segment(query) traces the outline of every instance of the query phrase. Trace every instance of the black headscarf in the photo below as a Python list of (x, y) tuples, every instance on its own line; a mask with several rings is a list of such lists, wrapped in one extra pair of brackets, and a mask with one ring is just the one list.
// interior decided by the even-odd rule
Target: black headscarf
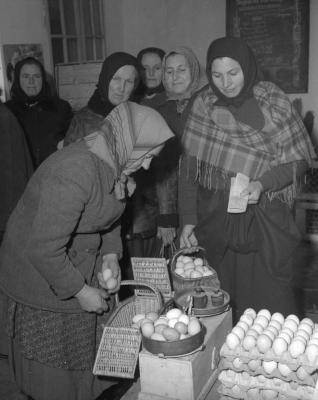
[[(21, 60), (15, 65), (14, 72), (14, 78), (13, 83), (11, 89), (11, 97), (15, 102), (29, 106), (38, 103), (42, 103), (49, 102), (51, 97), (51, 93), (44, 68), (40, 61), (33, 57), (28, 57)], [(22, 67), (27, 64), (30, 65), (36, 65), (39, 67), (42, 77), (42, 87), (40, 92), (35, 96), (28, 96), (22, 89), (20, 85), (20, 75)]]
[[(206, 72), (209, 83), (219, 100), (217, 104), (222, 105), (231, 105), (238, 108), (245, 100), (253, 96), (253, 86), (259, 81), (258, 76), (258, 71), (255, 57), (250, 47), (240, 38), (228, 37), (223, 37), (213, 41), (210, 45), (207, 52), (206, 67)], [(214, 84), (213, 81), (211, 71), (212, 62), (217, 58), (222, 58), (224, 57), (231, 58), (238, 62), (242, 69), (244, 77), (244, 85), (240, 93), (235, 98), (230, 98), (222, 94)]]
[[(127, 53), (123, 52), (115, 52), (106, 58), (102, 66), (97, 85), (96, 84), (97, 89), (96, 89), (88, 102), (88, 107), (93, 111), (98, 114), (106, 117), (109, 113), (115, 106), (109, 101), (108, 96), (108, 92), (109, 84), (117, 70), (126, 65), (131, 65), (135, 67), (138, 73), (138, 68), (137, 59), (133, 56)], [(138, 83), (138, 79), (136, 79), (135, 88)]]
[[(137, 55), (137, 60), (140, 74), (142, 74), (144, 69), (142, 65), (142, 59), (145, 54), (156, 54), (160, 57), (161, 61), (163, 60), (165, 53), (161, 48), (153, 47), (149, 47), (141, 50)], [(138, 96), (142, 97), (146, 95), (152, 95), (152, 94), (164, 92), (164, 87), (162, 83), (162, 81), (159, 86), (152, 88), (148, 88), (141, 80), (137, 92), (138, 90)]]

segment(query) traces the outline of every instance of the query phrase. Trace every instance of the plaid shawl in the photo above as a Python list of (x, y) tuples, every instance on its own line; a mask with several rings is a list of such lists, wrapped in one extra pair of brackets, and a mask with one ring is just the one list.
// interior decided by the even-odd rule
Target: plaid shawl
[(197, 97), (190, 112), (185, 128), (183, 139), (185, 154), (184, 158), (190, 162), (191, 157), (197, 160), (197, 174), (196, 178), (203, 186), (211, 188), (211, 174), (217, 171), (224, 175), (232, 175), (240, 172), (248, 176), (253, 180), (257, 179), (273, 167), (282, 164), (294, 162), (300, 160), (306, 160), (310, 164), (315, 155), (309, 136), (300, 117), (294, 109), (287, 96), (274, 83), (262, 81), (253, 86), (254, 95), (264, 116), (265, 124), (262, 130), (257, 130), (235, 119), (232, 113), (225, 107), (215, 105), (217, 98), (210, 87), (206, 87)]

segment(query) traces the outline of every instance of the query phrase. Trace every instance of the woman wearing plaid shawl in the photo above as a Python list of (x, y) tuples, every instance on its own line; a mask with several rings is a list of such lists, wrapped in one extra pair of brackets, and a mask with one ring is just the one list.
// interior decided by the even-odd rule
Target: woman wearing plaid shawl
[[(230, 293), (235, 319), (253, 304), (256, 309), (267, 308), (272, 312), (279, 311), (286, 315), (290, 313), (299, 313), (292, 283), (294, 263), (300, 241), (300, 235), (293, 219), (291, 209), (296, 193), (298, 177), (303, 174), (315, 155), (305, 127), (285, 94), (274, 83), (259, 80), (256, 62), (252, 51), (241, 39), (226, 37), (212, 41), (207, 53), (206, 71), (209, 83), (199, 92), (194, 101), (186, 123), (183, 138), (184, 154), (181, 160), (179, 190), (179, 211), (183, 228), (180, 241), (181, 248), (199, 244), (206, 249), (209, 262), (217, 271), (223, 288)], [(248, 186), (240, 193), (248, 199), (247, 212), (234, 214), (227, 212), (231, 179), (238, 173), (246, 174), (250, 180)]]

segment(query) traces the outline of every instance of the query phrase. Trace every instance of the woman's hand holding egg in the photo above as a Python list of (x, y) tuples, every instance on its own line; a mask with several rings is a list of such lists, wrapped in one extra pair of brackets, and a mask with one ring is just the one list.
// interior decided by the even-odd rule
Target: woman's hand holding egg
[(104, 288), (110, 293), (115, 293), (119, 290), (121, 279), (121, 273), (117, 254), (111, 253), (103, 256), (102, 268), (102, 272), (98, 274), (98, 278), (100, 285)]

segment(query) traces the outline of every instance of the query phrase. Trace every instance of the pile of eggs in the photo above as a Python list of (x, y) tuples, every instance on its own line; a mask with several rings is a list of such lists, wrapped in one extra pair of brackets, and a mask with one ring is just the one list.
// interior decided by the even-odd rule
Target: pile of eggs
[(208, 266), (204, 265), (204, 262), (202, 258), (194, 258), (185, 255), (181, 255), (177, 258), (174, 272), (178, 275), (184, 278), (199, 278), (213, 275), (213, 272)]
[[(256, 348), (263, 355), (271, 349), (276, 357), (280, 357), (287, 352), (287, 354), (294, 359), (304, 354), (307, 358), (310, 364), (314, 363), (318, 355), (318, 328), (311, 319), (305, 318), (300, 321), (298, 317), (292, 314), (284, 318), (282, 314), (277, 312), (271, 315), (269, 311), (264, 309), (256, 313), (254, 309), (248, 308), (244, 313), (237, 324), (233, 327), (231, 332), (226, 336), (226, 344), (230, 350), (234, 350), (239, 344), (246, 352)], [(274, 367), (275, 362), (268, 362), (268, 370)]]
[(195, 335), (201, 331), (201, 326), (199, 321), (196, 317), (185, 314), (178, 308), (173, 308), (164, 315), (159, 316), (156, 312), (151, 312), (144, 314), (136, 314), (133, 318), (132, 323), (132, 327), (140, 329), (142, 334), (144, 337), (159, 341), (169, 341), (167, 342), (182, 340)]

